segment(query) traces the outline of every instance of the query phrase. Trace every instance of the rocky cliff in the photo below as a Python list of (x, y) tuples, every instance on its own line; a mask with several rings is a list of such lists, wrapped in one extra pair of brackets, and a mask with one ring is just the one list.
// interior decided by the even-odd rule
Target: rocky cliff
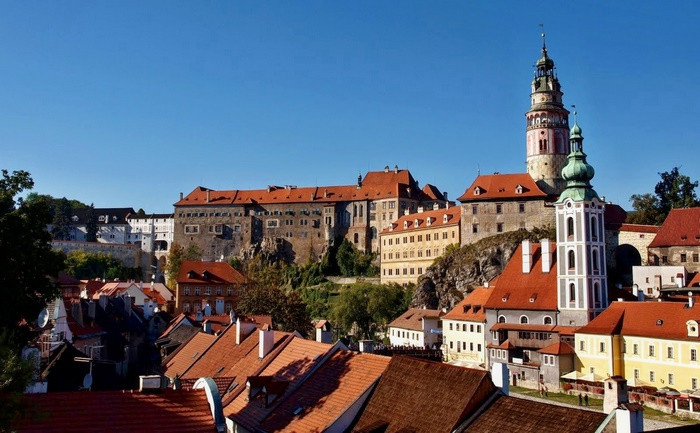
[(444, 308), (451, 309), (472, 290), (500, 274), (512, 255), (523, 240), (528, 239), (533, 242), (538, 242), (545, 238), (553, 240), (555, 234), (553, 229), (548, 228), (542, 229), (537, 228), (530, 231), (521, 230), (501, 234), (486, 238), (472, 244), (449, 249), (444, 255), (436, 259), (419, 280), (415, 289), (411, 304), (415, 307)]

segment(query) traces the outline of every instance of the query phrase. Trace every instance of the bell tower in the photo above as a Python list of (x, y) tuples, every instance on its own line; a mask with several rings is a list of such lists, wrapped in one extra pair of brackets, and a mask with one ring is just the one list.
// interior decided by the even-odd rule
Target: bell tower
[(558, 289), (558, 306), (560, 313), (560, 323), (564, 325), (583, 326), (607, 307), (608, 294), (607, 287), (604, 218), (605, 203), (600, 199), (590, 183), (595, 173), (593, 167), (586, 162), (586, 155), (583, 151), (583, 138), (581, 129), (575, 120), (571, 133), (571, 152), (567, 158), (568, 162), (562, 171), (562, 176), (566, 183), (566, 187), (555, 204), (556, 222)]
[(531, 108), (526, 114), (527, 128), (527, 171), (542, 190), (551, 196), (556, 197), (564, 190), (565, 184), (561, 176), (561, 171), (566, 163), (566, 158), (569, 153), (569, 134), (568, 119), (569, 111), (565, 109), (562, 100), (561, 86), (555, 72), (554, 62), (548, 55), (545, 40), (545, 34), (543, 33), (542, 57), (537, 61), (535, 75), (531, 87)]

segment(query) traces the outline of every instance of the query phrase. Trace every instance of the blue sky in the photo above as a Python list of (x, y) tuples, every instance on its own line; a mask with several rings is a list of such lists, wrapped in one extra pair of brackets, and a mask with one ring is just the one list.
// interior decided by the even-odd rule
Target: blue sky
[(555, 60), (567, 105), (576, 104), (590, 162), (597, 169), (593, 184), (600, 195), (629, 209), (629, 195), (652, 191), (659, 173), (677, 166), (693, 179), (700, 179), (697, 126), (700, 113), (700, 3), (691, 1), (659, 2), (604, 1), (539, 3), (516, 1), (485, 2), (372, 1), (343, 2), (316, 1), (0, 2), (0, 168), (29, 170), (35, 179), (37, 192), (73, 198), (102, 207), (132, 206), (151, 212), (170, 212), (181, 191), (187, 193), (199, 185), (219, 189), (265, 188), (268, 184), (331, 185), (355, 183), (358, 173), (394, 165), (410, 169), (420, 184), (433, 183), (456, 199), (473, 180), (479, 168), (483, 172), (525, 172), (525, 120), (534, 63), (541, 54), (540, 22), (544, 24), (550, 56)]

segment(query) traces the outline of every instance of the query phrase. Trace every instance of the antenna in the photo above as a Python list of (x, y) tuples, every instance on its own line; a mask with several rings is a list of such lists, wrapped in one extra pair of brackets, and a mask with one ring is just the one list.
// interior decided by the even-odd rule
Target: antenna
[(572, 104), (571, 106), (574, 110), (574, 120), (576, 124), (577, 121), (577, 116), (576, 105)]

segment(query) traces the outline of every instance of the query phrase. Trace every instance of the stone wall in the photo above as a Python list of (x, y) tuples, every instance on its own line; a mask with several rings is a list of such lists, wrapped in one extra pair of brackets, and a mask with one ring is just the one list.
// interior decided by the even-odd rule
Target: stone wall
[(68, 253), (72, 251), (83, 250), (87, 252), (109, 254), (121, 262), (123, 266), (130, 268), (136, 268), (148, 263), (143, 260), (141, 249), (137, 246), (132, 244), (113, 244), (94, 242), (62, 241), (52, 241), (52, 248)]

